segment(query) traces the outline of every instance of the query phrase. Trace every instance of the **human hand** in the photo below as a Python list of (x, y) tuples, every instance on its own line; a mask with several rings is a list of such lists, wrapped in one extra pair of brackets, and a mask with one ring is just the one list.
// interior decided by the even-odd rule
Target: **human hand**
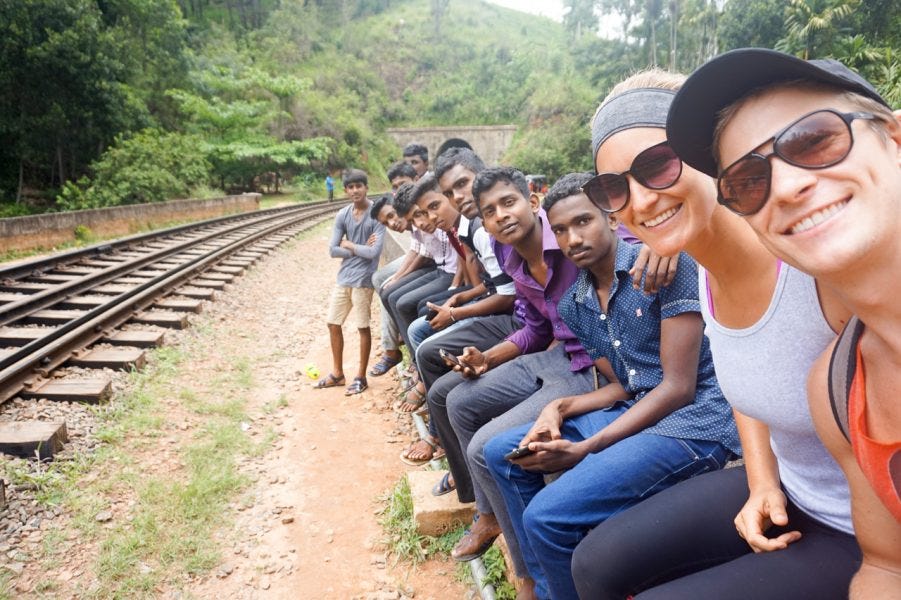
[(551, 441), (537, 442), (529, 442), (529, 448), (534, 452), (514, 460), (514, 462), (525, 470), (546, 473), (551, 473), (568, 469), (577, 464), (589, 453), (585, 442), (574, 442), (562, 438)]
[(460, 371), (465, 378), (473, 379), (477, 378), (488, 370), (488, 361), (486, 356), (479, 350), (476, 347), (470, 346), (464, 349), (464, 353), (459, 358), (461, 364), (454, 366), (454, 370)]
[(445, 305), (440, 306), (430, 302), (426, 302), (426, 306), (435, 312), (436, 316), (429, 321), (429, 325), (436, 330), (440, 330), (445, 328), (454, 322), (450, 312), (450, 308)]
[(657, 293), (661, 288), (671, 284), (675, 277), (678, 265), (678, 255), (673, 257), (662, 257), (656, 254), (646, 244), (641, 246), (639, 254), (629, 272), (632, 278), (634, 289), (641, 289), (641, 283), (642, 275), (647, 272), (644, 281), (644, 292), (648, 294)]
[(381, 284), (380, 289), (385, 289), (389, 287), (395, 283), (397, 279), (396, 275), (393, 275), (389, 277)]
[(769, 488), (751, 494), (749, 498), (736, 517), (734, 522), (739, 535), (745, 540), (755, 553), (766, 552), (784, 549), (790, 544), (800, 539), (802, 534), (798, 531), (790, 531), (773, 538), (766, 537), (765, 533), (772, 525), (781, 526), (788, 526), (788, 516), (786, 510), (787, 500), (781, 489), (775, 488)]
[(378, 236), (376, 233), (372, 233), (367, 240), (366, 245), (370, 247), (375, 245), (378, 240)]
[(355, 248), (355, 245), (350, 241), (346, 239), (340, 241), (340, 247), (350, 251), (353, 252)]
[(532, 442), (549, 442), (554, 440), (561, 439), (560, 427), (563, 422), (563, 417), (560, 411), (560, 401), (557, 400), (544, 407), (529, 430), (519, 444), (520, 448)]

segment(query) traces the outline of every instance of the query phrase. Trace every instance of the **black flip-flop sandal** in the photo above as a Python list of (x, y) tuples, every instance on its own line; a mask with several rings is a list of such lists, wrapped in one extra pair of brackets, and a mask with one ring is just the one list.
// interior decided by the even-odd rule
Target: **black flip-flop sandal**
[(447, 472), (437, 484), (433, 488), (431, 493), (435, 496), (441, 496), (449, 493), (455, 490), (456, 488), (455, 484), (450, 483), (451, 472)]

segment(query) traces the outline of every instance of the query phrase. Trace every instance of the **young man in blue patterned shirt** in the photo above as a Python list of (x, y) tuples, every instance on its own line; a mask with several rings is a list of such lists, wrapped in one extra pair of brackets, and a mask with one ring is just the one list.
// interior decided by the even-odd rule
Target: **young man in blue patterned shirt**
[[(552, 230), (562, 251), (580, 268), (579, 276), (559, 301), (558, 312), (610, 383), (593, 392), (552, 401), (534, 422), (496, 436), (485, 446), (484, 457), (502, 492), (515, 530), (504, 535), (515, 535), (532, 579), (534, 598), (578, 598), (571, 574), (571, 556), (579, 541), (597, 524), (647, 497), (694, 475), (721, 467), (741, 451), (731, 411), (718, 386), (700, 312), (696, 264), (686, 255), (680, 256), (675, 281), (650, 296), (633, 288), (629, 271), (640, 249), (617, 239), (615, 217), (603, 214), (580, 189), (593, 176), (586, 172), (564, 176), (548, 193), (544, 206)], [(545, 485), (543, 474), (567, 470), (550, 485)], [(529, 454), (509, 460), (507, 453), (527, 446)]]

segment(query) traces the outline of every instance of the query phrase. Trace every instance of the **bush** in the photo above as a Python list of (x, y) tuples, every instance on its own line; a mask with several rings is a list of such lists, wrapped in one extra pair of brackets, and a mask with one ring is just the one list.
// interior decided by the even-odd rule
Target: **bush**
[(204, 155), (199, 138), (176, 133), (167, 133), (152, 129), (146, 129), (128, 138), (120, 137), (91, 167), (93, 179), (83, 177), (74, 183), (68, 181), (57, 198), (57, 203), (63, 210), (71, 210), (160, 201), (188, 196), (192, 188), (207, 184), (210, 166)]

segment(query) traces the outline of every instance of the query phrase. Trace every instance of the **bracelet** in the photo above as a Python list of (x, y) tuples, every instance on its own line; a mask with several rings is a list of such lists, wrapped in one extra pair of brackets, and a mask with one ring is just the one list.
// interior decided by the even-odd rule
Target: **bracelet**
[(453, 311), (453, 307), (452, 306), (449, 310), (450, 316), (452, 322), (456, 324), (457, 320), (454, 315)]

